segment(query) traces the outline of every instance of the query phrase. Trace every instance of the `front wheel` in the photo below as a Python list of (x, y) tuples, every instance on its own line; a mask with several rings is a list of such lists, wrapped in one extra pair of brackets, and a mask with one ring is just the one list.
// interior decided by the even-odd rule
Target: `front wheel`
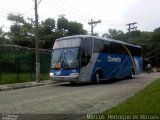
[(94, 81), (93, 81), (95, 84), (99, 84), (101, 80), (101, 76), (97, 71), (96, 76)]
[(134, 70), (133, 69), (129, 77), (131, 79), (133, 79), (135, 75), (135, 74)]
[(95, 81), (97, 84), (100, 83), (100, 74), (98, 73), (96, 73), (96, 81)]

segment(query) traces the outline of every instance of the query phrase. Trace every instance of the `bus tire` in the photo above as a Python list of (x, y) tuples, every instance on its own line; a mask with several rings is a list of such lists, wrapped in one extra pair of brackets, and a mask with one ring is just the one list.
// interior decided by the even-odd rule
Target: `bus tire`
[(96, 84), (100, 83), (100, 74), (98, 73), (96, 73), (96, 78), (95, 83), (98, 83)]
[(101, 70), (100, 70), (96, 72), (96, 77), (94, 81), (94, 83), (99, 84), (102, 78), (103, 78), (103, 74)]
[(129, 77), (131, 79), (133, 79), (135, 75), (135, 72), (133, 68)]

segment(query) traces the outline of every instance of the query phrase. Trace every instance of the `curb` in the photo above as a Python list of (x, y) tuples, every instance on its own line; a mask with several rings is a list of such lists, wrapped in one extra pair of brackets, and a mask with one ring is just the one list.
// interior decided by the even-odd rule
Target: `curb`
[(56, 84), (57, 82), (49, 80), (44, 80), (46, 81), (40, 81), (39, 83), (35, 82), (28, 82), (22, 83), (8, 84), (0, 85), (0, 91), (4, 91), (11, 90), (19, 89), (32, 87), (45, 85), (50, 84)]

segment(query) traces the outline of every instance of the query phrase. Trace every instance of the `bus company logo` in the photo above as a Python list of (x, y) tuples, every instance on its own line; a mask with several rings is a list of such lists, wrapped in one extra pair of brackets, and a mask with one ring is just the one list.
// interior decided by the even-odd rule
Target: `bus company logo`
[(114, 57), (108, 56), (107, 59), (108, 62), (121, 62), (121, 58), (119, 57)]

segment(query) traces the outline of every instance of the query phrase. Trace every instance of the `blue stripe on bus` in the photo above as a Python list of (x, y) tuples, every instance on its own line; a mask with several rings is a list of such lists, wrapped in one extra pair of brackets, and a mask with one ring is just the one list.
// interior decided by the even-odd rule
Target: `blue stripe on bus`
[[(100, 69), (103, 71), (103, 77), (104, 79), (108, 79), (116, 77), (124, 77), (130, 75), (131, 72), (133, 67), (132, 62), (129, 56), (125, 55), (114, 54), (110, 54), (100, 53), (97, 59), (94, 67), (93, 70), (91, 78), (91, 80), (97, 79), (94, 77), (96, 77), (95, 75), (97, 70)], [(142, 63), (142, 58), (140, 57), (134, 57), (134, 59), (136, 66), (136, 71), (139, 75), (142, 71), (141, 68), (142, 68), (140, 64)], [(111, 59), (108, 59), (109, 58)]]

